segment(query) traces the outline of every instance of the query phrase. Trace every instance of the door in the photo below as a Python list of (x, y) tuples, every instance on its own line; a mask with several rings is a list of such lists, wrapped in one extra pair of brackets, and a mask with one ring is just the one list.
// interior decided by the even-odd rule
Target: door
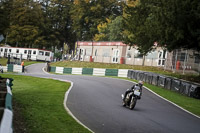
[(31, 56), (32, 50), (28, 50), (28, 59), (31, 59)]
[(85, 50), (81, 48), (79, 50), (79, 60), (82, 61), (84, 60)]
[(113, 52), (112, 63), (118, 63), (119, 61), (119, 56), (120, 50), (118, 49), (114, 49)]

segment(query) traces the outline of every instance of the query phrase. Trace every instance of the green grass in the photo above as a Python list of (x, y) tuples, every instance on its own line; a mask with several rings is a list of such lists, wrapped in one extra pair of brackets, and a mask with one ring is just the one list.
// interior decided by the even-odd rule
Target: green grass
[[(43, 63), (45, 62), (36, 61), (32, 61), (24, 60), (24, 66), (26, 66), (37, 63)], [(7, 64), (7, 58), (0, 58), (0, 63), (2, 66), (6, 66)]]
[(7, 58), (3, 58), (1, 57), (0, 59), (0, 63), (2, 66), (6, 66), (7, 64)]
[(139, 66), (123, 64), (118, 64), (104, 63), (90, 62), (72, 61), (62, 61), (53, 63), (49, 64), (52, 66), (65, 67), (74, 67), (91, 68), (108, 68), (115, 69), (128, 69), (139, 70), (143, 71), (152, 72), (160, 74), (174, 77), (190, 81), (200, 83), (200, 75), (188, 74), (182, 75), (184, 74), (178, 73), (173, 73), (170, 71), (164, 71), (163, 68), (159, 67), (143, 66)]
[(44, 79), (32, 77), (25, 76), (7, 75), (3, 75), (3, 77), (7, 77), (15, 79), (14, 80), (13, 85), (14, 83), (13, 90), (13, 101), (19, 106), (13, 106), (16, 107), (20, 112), (20, 113), (25, 121), (26, 128), (27, 132), (34, 133), (85, 133), (89, 132), (88, 130), (81, 126), (68, 114), (64, 108), (63, 102), (65, 93), (68, 89), (70, 85), (70, 83), (63, 82), (50, 79)]

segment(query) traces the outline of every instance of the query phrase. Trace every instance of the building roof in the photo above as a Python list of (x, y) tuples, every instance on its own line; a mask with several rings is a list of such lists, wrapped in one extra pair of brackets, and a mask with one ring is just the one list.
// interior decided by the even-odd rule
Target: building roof
[(79, 46), (127, 46), (127, 45), (121, 42), (84, 42), (78, 41), (77, 44)]

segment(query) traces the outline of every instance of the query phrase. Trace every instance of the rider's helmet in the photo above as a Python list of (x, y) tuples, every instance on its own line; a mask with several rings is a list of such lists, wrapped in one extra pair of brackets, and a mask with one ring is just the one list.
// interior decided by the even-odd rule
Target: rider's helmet
[(142, 87), (144, 83), (143, 81), (139, 81), (138, 84), (141, 88)]

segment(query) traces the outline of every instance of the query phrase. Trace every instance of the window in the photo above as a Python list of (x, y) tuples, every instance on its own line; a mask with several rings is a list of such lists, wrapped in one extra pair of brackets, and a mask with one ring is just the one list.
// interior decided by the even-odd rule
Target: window
[(8, 49), (5, 49), (5, 51), (6, 53)]
[(200, 54), (196, 54), (194, 55), (195, 57), (195, 63), (200, 63)]
[(16, 49), (16, 53), (19, 53), (19, 49)]
[(50, 52), (45, 52), (45, 56), (50, 56)]
[(43, 51), (39, 51), (39, 55), (44, 55), (44, 52)]
[(1, 52), (3, 52), (3, 48), (1, 48)]
[(127, 58), (131, 58), (132, 56), (130, 49), (128, 52), (127, 50)]
[(31, 55), (32, 51), (33, 50), (28, 50), (28, 54)]
[(24, 50), (24, 54), (27, 54), (27, 50)]
[(33, 54), (36, 54), (36, 51), (33, 51)]
[(86, 49), (86, 54), (84, 55), (88, 56), (91, 56), (92, 52), (92, 49)]
[(185, 61), (185, 57), (187, 59), (186, 55), (187, 57), (186, 53), (181, 53), (180, 55), (180, 59), (178, 60), (183, 61)]
[(110, 55), (110, 50), (106, 49), (104, 49), (103, 52), (103, 57), (109, 57)]
[(138, 52), (135, 56), (135, 58), (143, 58), (143, 55), (139, 53)]
[(13, 49), (9, 49), (9, 52), (13, 51), (11, 50)]

